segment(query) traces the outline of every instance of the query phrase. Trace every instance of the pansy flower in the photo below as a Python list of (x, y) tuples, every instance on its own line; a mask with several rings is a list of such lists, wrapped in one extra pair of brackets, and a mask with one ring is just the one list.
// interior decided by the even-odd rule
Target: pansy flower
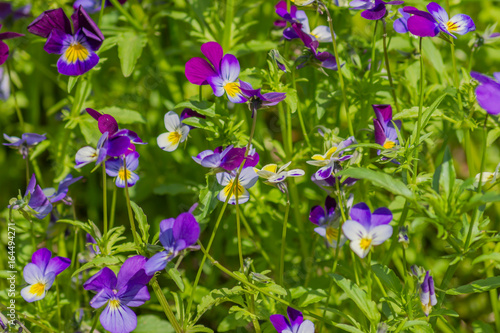
[(317, 180), (325, 179), (334, 174), (340, 170), (340, 162), (342, 162), (350, 159), (354, 156), (351, 154), (344, 154), (352, 150), (350, 149), (344, 149), (353, 144), (357, 143), (353, 136), (339, 143), (334, 145), (323, 154), (316, 154), (312, 156), (312, 160), (305, 162), (311, 165), (321, 167), (315, 174)]
[[(3, 32), (5, 33), (0, 33), (0, 65), (4, 64), (7, 59), (9, 55), (9, 48), (8, 46), (3, 40), (15, 38), (24, 36), (23, 34), (12, 32)], [(0, 28), (1, 30), (2, 26), (0, 23)]]
[(401, 125), (401, 120), (392, 121), (392, 109), (391, 105), (372, 105), (376, 116), (377, 117), (373, 119), (374, 127), (375, 142), (380, 145), (385, 149), (391, 149), (400, 144), (399, 143), (397, 131), (394, 125), (395, 124), (400, 131)]
[(242, 103), (246, 102), (246, 98), (241, 94), (240, 85), (237, 81), (240, 71), (240, 66), (238, 61), (234, 55), (228, 54), (224, 55), (222, 47), (216, 42), (207, 42), (201, 46), (201, 50), (208, 60), (198, 57), (191, 58), (186, 64), (185, 69), (185, 75), (189, 82), (198, 85), (204, 85), (209, 84), (213, 90), (214, 94), (219, 97), (226, 93), (230, 101), (234, 103)]
[(493, 73), (494, 79), (480, 73), (476, 72), (471, 72), (471, 76), (476, 80), (479, 81), (479, 85), (476, 89), (475, 92), (477, 100), (480, 106), (490, 114), (495, 116), (500, 114), (500, 72)]
[(241, 170), (237, 184), (237, 186), (233, 185), (236, 180), (236, 171), (228, 172), (222, 172), (217, 174), (216, 177), (219, 184), (223, 186), (223, 188), (218, 195), (218, 199), (224, 203), (229, 196), (228, 203), (234, 205), (238, 200), (238, 204), (246, 203), (249, 199), (249, 192), (246, 190), (250, 188), (257, 182), (258, 176), (254, 171), (253, 167), (248, 167)]
[(161, 221), (160, 226), (160, 232), (159, 239), (165, 250), (156, 254), (148, 260), (144, 267), (146, 274), (153, 275), (154, 273), (165, 269), (167, 263), (177, 256), (182, 251), (195, 244), (199, 237), (200, 231), (199, 225), (194, 216), (190, 212), (180, 214), (176, 219), (172, 218)]
[(340, 182), (339, 187), (341, 190), (343, 186), (351, 186), (355, 184), (358, 180), (358, 179), (353, 178), (349, 177), (344, 180), (341, 183), (342, 176), (338, 176), (331, 175), (328, 177), (324, 179), (318, 179), (314, 173), (311, 177), (311, 180), (318, 186), (328, 193), (332, 193), (332, 191), (336, 189), (337, 185), (336, 186), (336, 182)]
[(457, 37), (452, 34), (455, 33), (462, 35), (467, 33), (476, 29), (473, 21), (470, 16), (463, 14), (459, 14), (455, 15), (450, 19), (448, 14), (445, 9), (435, 2), (430, 2), (427, 6), (428, 11), (434, 18), (438, 23), (439, 29), (443, 32), (455, 38)]
[(275, 314), (270, 316), (270, 320), (272, 324), (278, 333), (315, 333), (315, 328), (314, 323), (309, 320), (304, 320), (303, 316), (301, 312), (288, 306), (287, 311), (288, 318), (280, 314)]
[(99, 61), (99, 56), (95, 53), (103, 43), (104, 37), (100, 30), (81, 5), (72, 15), (73, 30), (70, 21), (62, 9), (60, 8), (43, 12), (40, 16), (35, 19), (28, 27), (29, 32), (47, 39), (44, 49), (47, 52), (53, 54), (62, 54), (57, 63), (58, 72), (64, 75), (75, 76), (84, 74), (97, 65)]
[(147, 260), (144, 256), (137, 255), (126, 260), (120, 269), (117, 276), (110, 268), (106, 267), (101, 270), (85, 282), (83, 286), (85, 290), (91, 290), (97, 293), (90, 302), (90, 306), (95, 309), (105, 306), (99, 318), (104, 329), (113, 333), (128, 333), (133, 331), (137, 326), (137, 315), (129, 308), (141, 306), (150, 299), (150, 295), (147, 286), (151, 278), (145, 273), (144, 266)]
[(405, 12), (403, 8), (399, 8), (398, 11), (402, 16), (394, 21), (393, 26), (394, 30), (399, 33), (403, 34), (409, 32), (408, 25), (408, 20), (411, 16), (410, 14)]
[(235, 169), (240, 166), (243, 161), (245, 153), (246, 148), (237, 148), (231, 145), (223, 149), (222, 146), (216, 148), (214, 151), (208, 150), (203, 151), (196, 156), (191, 157), (193, 160), (204, 167), (211, 169), (212, 173), (215, 173), (227, 171), (231, 171)]
[(9, 206), (8, 204), (8, 208), (15, 209), (21, 209), (28, 207), (32, 211), (34, 216), (39, 219), (43, 219), (51, 212), (53, 207), (51, 203), (40, 186), (36, 184), (36, 179), (35, 174), (33, 174), (28, 184), (27, 188), (23, 197), (16, 200), (12, 199)]
[(420, 286), (420, 299), (423, 311), (427, 317), (430, 313), (433, 305), (434, 307), (437, 303), (437, 300), (435, 292), (434, 282), (432, 277), (427, 270), (424, 280)]
[[(82, 6), (84, 10), (88, 13), (92, 14), (100, 11), (101, 10), (102, 0), (76, 0), (73, 5), (73, 7), (76, 11), (80, 6)], [(105, 1), (105, 6), (103, 7), (107, 7), (112, 6), (112, 3), (108, 0)], [(118, 0), (119, 3), (123, 5), (127, 0)]]
[(392, 1), (386, 2), (382, 0), (354, 0), (349, 3), (351, 9), (360, 10), (365, 9), (361, 14), (362, 17), (369, 20), (377, 20), (382, 19), (386, 15), (387, 11), (386, 6), (389, 5), (400, 5), (404, 3), (404, 1)]
[(419, 37), (433, 37), (437, 35), (440, 30), (438, 25), (436, 21), (432, 15), (427, 12), (419, 10), (416, 7), (407, 6), (403, 8), (404, 13), (412, 14), (406, 21), (407, 30), (413, 35)]
[[(336, 248), (340, 230), (339, 231), (341, 213), (337, 206), (336, 200), (328, 195), (325, 200), (325, 206), (320, 206), (318, 205), (311, 208), (309, 217), (309, 221), (318, 226), (313, 230), (325, 239), (328, 246)], [(339, 247), (342, 247), (346, 240), (346, 239), (341, 232)], [(352, 206), (353, 196), (351, 195), (347, 202), (347, 210)]]
[(46, 139), (45, 133), (41, 135), (34, 133), (23, 133), (21, 138), (13, 136), (8, 136), (7, 134), (3, 134), (5, 140), (9, 141), (9, 143), (3, 143), (3, 145), (8, 146), (15, 149), (18, 149), (19, 152), (25, 160), (29, 153), (29, 149), (35, 146)]
[(318, 52), (319, 42), (315, 40), (308, 34), (303, 31), (301, 23), (293, 23), (292, 27), (299, 37), (304, 44), (306, 48), (308, 48), (310, 54), (302, 57), (303, 59), (301, 63), (297, 67), (297, 69), (303, 68), (310, 61), (317, 66), (333, 70), (337, 70), (336, 57), (330, 53), (326, 51), (322, 52)]
[(171, 152), (177, 149), (178, 145), (186, 140), (187, 137), (190, 130), (189, 126), (182, 124), (178, 115), (174, 111), (170, 111), (165, 114), (164, 119), (164, 123), (166, 128), (168, 132), (160, 134), (157, 138), (157, 143), (160, 148), (165, 151)]
[(261, 88), (257, 89), (253, 89), (250, 84), (240, 80), (240, 87), (243, 94), (248, 100), (248, 104), (249, 108), (252, 113), (252, 119), (254, 116), (256, 111), (260, 109), (276, 105), (282, 101), (286, 98), (286, 93), (272, 92), (261, 94)]
[(0, 21), (6, 21), (10, 16), (13, 20), (17, 20), (26, 17), (30, 16), (31, 6), (32, 8), (31, 4), (26, 5), (18, 8), (19, 9), (13, 9), (12, 4), (13, 3), (7, 2), (0, 2)]
[(73, 184), (83, 178), (83, 175), (75, 178), (69, 173), (59, 184), (57, 190), (53, 188), (46, 188), (42, 190), (46, 196), (52, 204), (56, 204), (62, 202), (68, 205), (71, 205), (71, 201), (67, 195), (69, 191), (69, 186)]
[(32, 302), (40, 300), (44, 298), (47, 292), (51, 287), (57, 275), (58, 275), (71, 265), (71, 260), (63, 257), (57, 257), (51, 258), (52, 254), (48, 249), (42, 248), (33, 253), (32, 258), (32, 262), (27, 264), (24, 268), (23, 273), (25, 280), (29, 285), (21, 290), (21, 296), (28, 302)]
[[(139, 176), (134, 172), (137, 168), (139, 164), (139, 153), (134, 152), (123, 157), (116, 158), (106, 161), (105, 165), (107, 174), (112, 177), (116, 177), (116, 181), (115, 183), (117, 187), (124, 188), (125, 186), (125, 181), (129, 187), (133, 186), (139, 180)], [(126, 169), (124, 165), (124, 160), (125, 160)]]
[(369, 253), (372, 246), (380, 245), (392, 236), (393, 228), (389, 224), (392, 220), (392, 213), (389, 209), (384, 207), (376, 209), (372, 214), (369, 207), (364, 203), (359, 203), (354, 205), (350, 211), (350, 220), (348, 220), (343, 224), (342, 229), (344, 234), (350, 241), (350, 247), (360, 258), (364, 258)]
[(90, 163), (95, 162), (96, 166), (103, 162), (107, 158), (108, 136), (108, 132), (101, 135), (96, 148), (90, 146), (86, 146), (78, 150), (75, 156), (75, 160), (76, 164), (75, 168), (80, 168)]
[(286, 172), (286, 168), (292, 163), (290, 161), (278, 169), (276, 164), (270, 164), (266, 165), (260, 170), (256, 168), (254, 170), (258, 176), (265, 179), (264, 183), (272, 186), (276, 186), (281, 192), (285, 193), (287, 189), (285, 180), (290, 177), (297, 177), (302, 176), (305, 174), (304, 170), (299, 169), (295, 169), (287, 171)]

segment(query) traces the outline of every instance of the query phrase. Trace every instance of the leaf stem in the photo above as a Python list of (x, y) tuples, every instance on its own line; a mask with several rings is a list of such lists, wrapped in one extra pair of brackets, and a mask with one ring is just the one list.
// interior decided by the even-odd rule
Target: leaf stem
[(103, 197), (103, 225), (104, 235), (106, 235), (108, 230), (108, 225), (107, 204), (107, 189), (106, 187), (107, 183), (106, 174), (105, 161), (103, 161), (101, 166), (102, 172), (102, 177)]
[(161, 306), (170, 323), (172, 324), (176, 333), (180, 333), (184, 332), (184, 331), (181, 326), (177, 320), (168, 303), (161, 289), (157, 280), (156, 276), (155, 276), (151, 279), (150, 283)]
[(143, 29), (138, 21), (133, 18), (128, 12), (119, 2), (118, 0), (110, 0), (110, 1), (117, 10), (123, 15), (124, 15), (127, 20), (137, 31), (143, 31)]
[(374, 72), (376, 69), (377, 65), (375, 60), (376, 52), (375, 43), (376, 45), (376, 36), (378, 24), (379, 20), (376, 20), (375, 23), (373, 35), (372, 40), (372, 49), (370, 67), (370, 71), (369, 75), (370, 79), (370, 83), (374, 82), (373, 81), (373, 76)]
[(383, 41), (384, 53), (386, 68), (387, 73), (389, 81), (391, 88), (391, 92), (397, 112), (399, 113), (400, 109), (397, 98), (396, 91), (394, 86), (390, 68), (390, 64), (388, 55), (387, 44), (387, 35), (386, 22), (384, 18), (382, 19), (383, 25)]
[(290, 209), (290, 198), (289, 194), (288, 189), (285, 189), (286, 193), (287, 199), (284, 218), (283, 221), (282, 238), (281, 243), (280, 264), (280, 268), (278, 284), (284, 286), (283, 278), (284, 274), (284, 267), (285, 263), (284, 261), (286, 245), (286, 235), (287, 231), (288, 217)]
[(9, 61), (6, 61), (6, 66), (9, 78), (11, 89), (12, 95), (14, 100), (14, 104), (18, 118), (20, 123), (21, 129), (24, 133), (25, 129), (24, 126), (24, 121), (23, 116), (18, 104), (17, 99), (15, 92), (14, 81), (13, 83), (11, 72)]
[(422, 43), (422, 36), (419, 39), (420, 64), (420, 71), (419, 94), (419, 103), (418, 116), (416, 137), (413, 142), (414, 148), (415, 153), (414, 153), (413, 176), (412, 182), (415, 184), (416, 182), (418, 167), (418, 157), (419, 147), (418, 149), (421, 133), (421, 128), (423, 105), (423, 97), (424, 93), (423, 92), (424, 70), (423, 62)]
[(140, 241), (138, 237), (135, 225), (134, 219), (130, 202), (130, 199), (128, 187), (128, 180), (126, 174), (127, 176), (126, 160), (127, 159), (123, 158), (123, 165), (125, 177), (125, 185), (124, 190), (125, 194), (128, 213), (130, 225), (134, 240), (134, 242), (138, 249), (142, 248), (141, 247)]

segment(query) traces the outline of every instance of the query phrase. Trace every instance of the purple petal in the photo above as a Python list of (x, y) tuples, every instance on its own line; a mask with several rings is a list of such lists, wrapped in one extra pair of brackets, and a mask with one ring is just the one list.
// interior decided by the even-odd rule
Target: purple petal
[(44, 275), (45, 275), (47, 267), (48, 266), (51, 259), (51, 253), (52, 252), (45, 248), (42, 248), (33, 253), (32, 258), (32, 263), (36, 265)]
[(439, 22), (445, 24), (448, 22), (449, 18), (448, 14), (445, 9), (438, 4), (434, 2), (432, 2), (427, 5), (427, 9), (432, 16)]
[(382, 207), (377, 209), (372, 213), (371, 220), (371, 226), (374, 227), (380, 225), (388, 224), (392, 221), (393, 215), (391, 211), (387, 208), (386, 207)]
[(385, 3), (382, 2), (377, 5), (372, 9), (368, 9), (362, 12), (361, 15), (364, 18), (370, 20), (378, 20), (384, 17), (387, 11), (386, 8)]
[(375, 119), (373, 120), (374, 126), (374, 128), (375, 142), (380, 145), (383, 146), (385, 142), (386, 138), (385, 132), (384, 129), (379, 120)]
[(264, 100), (266, 102), (262, 103), (267, 106), (272, 106), (277, 104), (282, 101), (286, 98), (286, 93), (270, 92), (271, 93), (267, 93), (263, 94)]
[(64, 52), (64, 48), (69, 44), (72, 38), (72, 35), (66, 33), (58, 29), (53, 29), (48, 38), (45, 45), (44, 44), (44, 49), (47, 53), (52, 54), (61, 54)]
[(324, 220), (325, 216), (325, 212), (324, 208), (318, 205), (313, 207), (312, 206), (309, 217), (310, 222), (311, 222), (317, 225), (320, 225), (321, 220)]
[(409, 14), (404, 12), (402, 8), (401, 7), (398, 11), (404, 16), (401, 18), (396, 19), (393, 24), (393, 27), (396, 32), (403, 34), (408, 32), (407, 21), (410, 16)]
[(206, 80), (211, 87), (213, 91), (215, 96), (220, 97), (224, 94), (225, 90), (224, 89), (224, 80), (218, 74), (207, 78)]
[(476, 95), (478, 103), (482, 108), (486, 110), (489, 114), (496, 115), (500, 114), (500, 85), (495, 83), (496, 84), (485, 84), (481, 85), (476, 88)]
[(120, 300), (122, 304), (131, 307), (137, 307), (142, 305), (151, 298), (148, 289), (147, 285), (135, 284), (127, 284), (125, 287), (121, 289), (117, 296)]
[(408, 19), (408, 28), (411, 33), (416, 36), (423, 37), (432, 37), (436, 36), (439, 32), (438, 26), (434, 20), (424, 16), (414, 15)]
[(117, 279), (115, 274), (109, 267), (105, 267), (85, 282), (83, 286), (85, 290), (91, 290), (97, 292), (101, 290), (106, 288), (112, 290), (116, 289)]
[(299, 328), (303, 321), (303, 317), (301, 312), (297, 310), (290, 307), (288, 307), (287, 310), (288, 317), (290, 322), (290, 325), (292, 329), (292, 331), (297, 331), (298, 327)]
[(99, 131), (103, 134), (106, 132), (108, 132), (110, 136), (117, 132), (119, 128), (116, 119), (112, 116), (108, 114), (102, 114), (98, 119), (98, 125)]
[(99, 61), (99, 56), (92, 51), (90, 51), (86, 59), (82, 61), (79, 59), (74, 62), (68, 62), (64, 55), (60, 57), (57, 63), (58, 73), (69, 76), (78, 76), (83, 74), (87, 72), (97, 65)]
[(99, 290), (95, 296), (91, 299), (89, 303), (92, 308), (97, 309), (105, 305), (109, 300), (114, 298), (114, 291), (108, 288), (104, 288), (100, 290)]
[(116, 289), (120, 290), (123, 287), (128, 283), (147, 284), (151, 278), (147, 276), (145, 272), (143, 267), (147, 260), (144, 256), (137, 255), (136, 256), (128, 258), (123, 264), (118, 274), (117, 281)]
[(216, 42), (206, 42), (208, 43), (204, 43), (201, 47), (201, 51), (209, 61), (214, 67), (216, 72), (220, 72), (220, 67), (221, 61), (223, 57), (223, 50), (221, 46), (221, 45)]
[(318, 180), (322, 180), (327, 178), (332, 175), (333, 171), (333, 165), (331, 164), (328, 165), (323, 167), (318, 170), (315, 175)]
[(481, 83), (486, 84), (496, 84), (497, 82), (491, 78), (490, 77), (478, 72), (473, 71), (470, 73), (472, 78), (473, 78)]
[(72, 15), (71, 18), (73, 22), (74, 31), (78, 31), (82, 28), (83, 33), (88, 39), (88, 41), (91, 45), (93, 51), (98, 50), (104, 41), (104, 37), (102, 33), (96, 24), (85, 11), (81, 5)]
[(334, 214), (337, 204), (334, 198), (328, 195), (325, 200), (325, 206), (327, 215), (330, 216)]
[(199, 57), (194, 57), (187, 62), (185, 66), (185, 75), (188, 81), (196, 85), (204, 85), (208, 84), (207, 79), (210, 77), (218, 75), (217, 71), (215, 71), (213, 67), (204, 59)]
[(370, 228), (371, 222), (371, 213), (369, 208), (364, 201), (353, 206), (350, 211), (350, 215), (351, 219), (358, 222), (364, 227), (368, 230)]
[(42, 219), (48, 215), (52, 210), (52, 205), (48, 199), (39, 185), (37, 185), (31, 196), (28, 206), (38, 213), (34, 216), (38, 218), (38, 219)]
[(380, 122), (386, 123), (390, 121), (392, 118), (392, 109), (391, 105), (386, 104), (384, 105), (372, 105), (372, 109), (373, 108), (377, 118)]
[(290, 326), (287, 319), (282, 315), (278, 314), (275, 314), (270, 316), (270, 320), (272, 324), (277, 331), (278, 333), (282, 333), (285, 330), (290, 330)]
[(0, 65), (4, 64), (7, 59), (9, 55), (9, 48), (7, 44), (2, 41), (0, 41)]
[(86, 112), (96, 120), (100, 120), (99, 119), (102, 115), (101, 113), (91, 108), (85, 108)]
[(137, 324), (137, 318), (134, 312), (130, 308), (126, 306), (121, 304), (116, 307), (112, 307), (109, 303), (108, 305), (103, 311), (100, 316), (100, 321), (104, 329), (114, 333), (127, 333), (131, 332), (136, 328)]
[(228, 171), (231, 171), (240, 166), (244, 158), (245, 150), (245, 148), (232, 148), (225, 154), (221, 161), (220, 166), (222, 168)]
[(198, 223), (192, 214), (188, 213), (181, 213), (177, 218), (175, 223), (173, 227), (173, 235), (176, 241), (181, 239), (185, 241), (184, 248), (176, 248), (177, 251), (180, 251), (196, 243), (199, 237), (200, 232), (200, 228)]
[(144, 266), (144, 269), (147, 275), (152, 276), (156, 272), (164, 270), (166, 266), (168, 257), (168, 253), (166, 251), (162, 251), (162, 252), (157, 253), (152, 257), (148, 260)]
[(299, 34), (297, 34), (293, 27), (289, 27), (285, 29), (284, 29), (283, 33), (283, 37), (289, 40), (291, 40), (295, 39), (300, 38)]
[(27, 196), (28, 194), (33, 192), (36, 186), (36, 179), (35, 174), (32, 174), (32, 177), (31, 177), (29, 182), (24, 196)]
[(168, 219), (162, 220), (160, 223), (160, 232), (162, 233), (166, 231), (167, 230), (172, 229), (175, 222), (175, 220), (174, 218), (170, 218)]
[(249, 154), (245, 159), (244, 168), (250, 167), (254, 167), (259, 163), (260, 157), (258, 153), (256, 152), (252, 153), (254, 154)]
[(24, 36), (24, 34), (22, 34), (14, 32), (3, 32), (5, 33), (0, 33), (0, 40), (4, 40), (9, 39), (16, 38)]
[(58, 9), (50, 10), (44, 12), (39, 16), (30, 24), (28, 26), (28, 31), (36, 35), (40, 36), (44, 38), (48, 38), (53, 29), (57, 29), (63, 31), (68, 34), (72, 34), (71, 24), (63, 9), (59, 8)]
[(51, 258), (48, 265), (45, 271), (46, 274), (53, 272), (56, 276), (69, 267), (71, 263), (71, 260), (67, 258), (58, 256), (58, 257)]
[(118, 136), (108, 141), (108, 147), (107, 152), (108, 156), (115, 157), (120, 156), (126, 153), (131, 143), (129, 138), (125, 136)]

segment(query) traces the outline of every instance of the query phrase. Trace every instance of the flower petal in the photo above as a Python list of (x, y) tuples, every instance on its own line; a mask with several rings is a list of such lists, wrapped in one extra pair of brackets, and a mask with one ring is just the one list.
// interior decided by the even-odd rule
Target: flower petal
[(393, 227), (387, 224), (383, 224), (385, 225), (379, 225), (373, 228), (369, 231), (369, 233), (372, 237), (372, 245), (379, 245), (381, 244), (391, 237), (393, 232)]
[(209, 77), (218, 75), (217, 71), (215, 71), (213, 67), (204, 59), (199, 57), (194, 57), (187, 62), (185, 66), (185, 75), (188, 81), (196, 85), (204, 85), (208, 84), (207, 80)]
[(312, 206), (309, 217), (309, 221), (317, 225), (321, 225), (322, 220), (324, 220), (325, 216), (325, 212), (324, 208), (318, 205), (313, 207)]
[(203, 44), (201, 47), (201, 51), (214, 67), (217, 73), (218, 71), (219, 73), (221, 61), (223, 57), (223, 50), (221, 45), (216, 42), (212, 41), (213, 42), (208, 42)]
[(45, 274), (47, 266), (48, 266), (51, 258), (52, 252), (45, 248), (42, 248), (33, 253), (32, 258), (32, 262), (37, 266), (38, 266), (43, 275), (44, 274)]
[(190, 213), (181, 213), (177, 218), (175, 223), (173, 227), (173, 235), (176, 240), (180, 240), (181, 239), (185, 241), (185, 248), (176, 248), (176, 251), (180, 251), (196, 243), (199, 237), (200, 233), (200, 229), (199, 225), (194, 216)]
[(48, 38), (53, 29), (57, 29), (62, 31), (68, 34), (72, 33), (71, 23), (61, 7), (57, 9), (49, 10), (44, 12), (28, 25), (28, 31), (36, 35), (40, 36), (44, 38)]
[(164, 123), (167, 130), (167, 131), (172, 132), (177, 130), (180, 126), (180, 119), (176, 112), (172, 111), (170, 111), (165, 114), (164, 119)]
[(234, 55), (230, 54), (227, 54), (222, 58), (220, 72), (222, 80), (229, 82), (233, 82), (236, 81), (240, 73), (240, 67), (239, 63), (237, 59)]
[(457, 14), (451, 18), (447, 24), (448, 31), (452, 33), (459, 33), (457, 34), (463, 35), (471, 31), (475, 31), (476, 29), (475, 25), (473, 21), (470, 16), (463, 14)]
[(370, 208), (363, 202), (362, 202), (353, 206), (350, 211), (350, 215), (351, 219), (356, 221), (363, 225), (365, 229), (369, 230), (371, 223), (371, 215)]
[(290, 329), (290, 327), (288, 321), (283, 315), (279, 314), (275, 314), (270, 316), (270, 320), (272, 324), (277, 331), (279, 333), (281, 333), (286, 330)]
[(114, 333), (127, 333), (132, 332), (136, 328), (137, 324), (137, 318), (134, 312), (128, 307), (124, 305), (119, 305), (114, 307), (109, 304), (103, 311), (100, 316), (100, 321), (104, 329)]
[(297, 333), (314, 333), (315, 331), (315, 327), (313, 322), (309, 320), (305, 320), (300, 326), (299, 331), (298, 329)]
[(93, 51), (89, 51), (87, 58), (84, 60), (79, 59), (74, 62), (69, 62), (64, 54), (60, 57), (57, 63), (58, 72), (61, 74), (71, 76), (76, 76), (81, 75), (87, 72), (97, 65), (99, 61), (99, 56), (95, 53)]
[(445, 24), (448, 22), (449, 18), (448, 14), (445, 9), (438, 4), (434, 2), (432, 2), (427, 5), (427, 9), (432, 16), (439, 22)]
[(328, 43), (332, 42), (332, 36), (330, 30), (328, 26), (318, 26), (310, 33), (321, 43)]
[(495, 83), (496, 84), (485, 84), (481, 85), (476, 88), (476, 95), (478, 103), (482, 108), (492, 115), (496, 115), (500, 114), (500, 85)]
[(97, 292), (101, 290), (106, 288), (112, 290), (116, 288), (117, 279), (115, 274), (109, 267), (105, 267), (86, 281), (83, 285), (85, 290), (91, 290)]
[(23, 271), (23, 275), (25, 280), (28, 284), (35, 284), (43, 280), (44, 275), (42, 270), (36, 264), (32, 263), (29, 263), (24, 267)]
[(165, 269), (167, 262), (168, 254), (166, 251), (162, 251), (158, 253), (157, 253), (152, 257), (148, 260), (144, 266), (145, 271), (147, 275), (152, 275), (157, 272)]
[(58, 256), (51, 259), (50, 260), (45, 271), (45, 274), (52, 273), (56, 274), (54, 275), (58, 275), (66, 269), (71, 265), (71, 260), (67, 258)]

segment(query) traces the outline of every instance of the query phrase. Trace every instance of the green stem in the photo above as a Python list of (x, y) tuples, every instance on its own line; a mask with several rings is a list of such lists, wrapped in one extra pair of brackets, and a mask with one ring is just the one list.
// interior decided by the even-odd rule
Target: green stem
[(113, 190), (111, 206), (110, 220), (109, 227), (111, 230), (114, 226), (115, 217), (116, 203), (116, 199), (117, 187), (115, 186), (114, 185)]
[(252, 316), (252, 320), (255, 330), (256, 333), (261, 333), (261, 330), (259, 322), (257, 316), (256, 318), (255, 310), (254, 295), (252, 294), (248, 294), (247, 296), (247, 300), (249, 307), (250, 312), (255, 316)]
[(284, 261), (286, 245), (286, 236), (287, 230), (288, 218), (290, 207), (290, 199), (288, 190), (286, 190), (287, 199), (284, 218), (283, 222), (282, 237), (280, 260), (280, 270), (278, 284), (284, 286), (283, 278), (284, 272), (284, 267), (285, 263)]
[(14, 104), (18, 118), (20, 123), (21, 129), (24, 133), (25, 130), (24, 125), (24, 121), (23, 116), (18, 104), (17, 99), (15, 92), (15, 87), (12, 79), (10, 66), (9, 61), (6, 61), (6, 66), (9, 78), (11, 89), (12, 95), (14, 100)]
[(234, 0), (226, 0), (224, 28), (223, 41), (222, 46), (223, 44), (223, 49), (227, 51), (230, 49), (231, 36), (232, 30), (232, 23), (234, 16)]
[[(495, 319), (495, 325), (498, 333), (499, 331), (500, 333), (500, 312), (498, 298), (498, 294), (496, 289), (491, 289), (489, 292), (491, 305), (492, 307)], [(494, 271), (495, 265), (494, 267), (493, 263), (488, 263), (488, 261), (485, 261), (485, 267), (487, 275), (488, 278), (493, 277), (495, 276)], [(497, 243), (497, 244), (493, 252), (494, 253), (498, 253), (500, 250), (500, 244)], [(484, 250), (487, 246), (483, 246), (483, 252), (485, 252)]]
[(71, 264), (71, 268), (74, 268), (76, 263), (76, 259), (78, 242), (78, 233), (79, 229), (77, 228), (75, 228), (74, 239), (73, 250)]
[(373, 81), (373, 76), (374, 72), (376, 69), (377, 65), (375, 60), (376, 52), (375, 43), (376, 45), (376, 34), (379, 20), (376, 20), (375, 23), (372, 41), (372, 51), (371, 56), (370, 75), (370, 83), (374, 82)]
[(102, 20), (103, 15), (105, 6), (106, 0), (102, 0), (101, 5), (100, 13), (99, 15), (98, 26), (101, 26)]
[(424, 68), (423, 64), (422, 41), (422, 37), (420, 37), (419, 40), (420, 64), (420, 71), (419, 94), (419, 104), (418, 115), (417, 128), (416, 137), (413, 142), (414, 148), (415, 153), (414, 153), (413, 176), (412, 182), (415, 184), (416, 182), (418, 167), (418, 154), (419, 150), (418, 147), (420, 139), (421, 133), (422, 112), (423, 110), (423, 94)]
[[(405, 288), (410, 288), (410, 285), (409, 280), (413, 278), (408, 274), (408, 269), (407, 265), (406, 250), (404, 244), (402, 248), (403, 254), (403, 267), (405, 284)], [(408, 290), (407, 295), (406, 293), (407, 301), (407, 313), (410, 320), (414, 319), (413, 318), (413, 307), (412, 303), (413, 295), (413, 290)]]
[[(382, 263), (383, 266), (387, 266), (392, 257), (394, 251), (399, 243), (397, 242), (398, 234), (394, 233), (393, 237), (392, 235), (391, 245), (387, 254), (383, 260)], [(409, 210), (409, 206), (407, 200), (405, 200), (405, 204), (404, 204), (400, 219), (399, 218), (397, 229), (398, 230), (403, 226), (408, 215)]]
[[(238, 253), (240, 264), (240, 271), (244, 272), (243, 271), (243, 266), (244, 264), (242, 250), (241, 232), (240, 213), (240, 209), (239, 204), (238, 195), (236, 195), (236, 211), (237, 231), (238, 249)], [(236, 179), (236, 188), (238, 188), (238, 179)]]
[(372, 285), (371, 287), (372, 281), (372, 277), (371, 258), (372, 252), (371, 250), (368, 254), (367, 261), (367, 266), (368, 264), (367, 271), (367, 283), (368, 299), (372, 300)]
[(383, 39), (384, 55), (385, 59), (386, 69), (388, 76), (389, 81), (391, 88), (391, 92), (397, 112), (399, 113), (400, 111), (395, 88), (394, 86), (390, 68), (390, 64), (388, 55), (387, 46), (387, 34), (386, 23), (385, 19), (382, 19), (383, 25)]
[(270, 257), (269, 256), (259, 241), (255, 239), (255, 235), (253, 231), (247, 221), (243, 213), (240, 212), (240, 217), (247, 232), (250, 238), (253, 242), (253, 243), (259, 252), (260, 251), (262, 256), (270, 266), (270, 269), (273, 270), (275, 269), (275, 265), (271, 261)]
[(90, 332), (91, 333), (93, 333), (97, 326), (99, 315), (101, 311), (97, 310), (92, 325)]
[(358, 285), (359, 287), (360, 283), (358, 272), (358, 266), (357, 259), (353, 251), (351, 251), (351, 258), (354, 266), (355, 280), (357, 285)]
[(28, 187), (30, 180), (31, 176), (30, 178), (29, 163), (29, 150), (25, 159), (26, 165), (26, 183), (27, 187)]
[(168, 303), (160, 287), (156, 277), (153, 277), (150, 282), (150, 283), (161, 306), (170, 323), (173, 327), (176, 333), (180, 333), (184, 332), (184, 331), (181, 326), (177, 320)]
[(121, 14), (125, 16), (125, 17), (132, 26), (138, 31), (142, 31), (143, 29), (139, 22), (132, 17), (123, 7), (119, 2), (118, 0), (110, 0), (110, 1), (113, 5)]
[[(137, 234), (133, 215), (130, 200), (128, 185), (128, 177), (125, 176), (125, 185), (124, 190), (125, 194), (128, 213), (130, 225), (134, 240), (134, 242), (138, 249), (140, 249), (141, 244)], [(123, 162), (124, 174), (127, 175), (126, 161), (124, 157)]]
[[(297, 109), (300, 125), (307, 145), (310, 151), (312, 152), (312, 148), (305, 125), (300, 104), (301, 103), (297, 103)], [(291, 72), (292, 78), (292, 85), (294, 90), (296, 91), (295, 69), (295, 66), (292, 66), (292, 74)]]
[(107, 204), (107, 189), (106, 185), (107, 185), (106, 173), (105, 162), (103, 161), (101, 166), (102, 172), (102, 177), (103, 197), (103, 225), (104, 235), (106, 235), (108, 230), (108, 225)]
[(333, 28), (332, 19), (329, 11), (327, 6), (323, 6), (327, 14), (329, 26), (332, 38), (332, 42), (337, 65), (337, 69), (339, 76), (339, 80), (341, 87), (343, 98), (346, 115), (350, 136), (354, 136), (354, 132), (349, 113), (349, 108), (344, 81), (342, 71), (340, 60), (338, 53), (337, 45), (335, 35)]
[(62, 319), (61, 315), (60, 296), (60, 290), (58, 281), (57, 278), (55, 282), (56, 284), (56, 298), (57, 308), (58, 324), (58, 328), (59, 332), (62, 332)]

